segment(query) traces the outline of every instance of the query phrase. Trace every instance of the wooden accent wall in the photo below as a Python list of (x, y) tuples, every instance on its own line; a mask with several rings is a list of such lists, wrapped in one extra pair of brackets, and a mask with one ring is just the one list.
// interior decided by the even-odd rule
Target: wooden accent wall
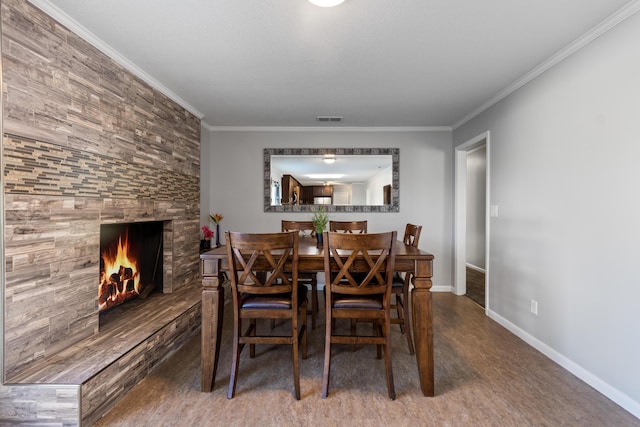
[(173, 290), (199, 283), (200, 119), (142, 81), (88, 43), (24, 0), (2, 0), (2, 80), (4, 231), (5, 266), (4, 365), (6, 379), (37, 361), (97, 332), (98, 325), (99, 225), (104, 222), (162, 221), (172, 225), (173, 241), (164, 243), (173, 251), (169, 259)]

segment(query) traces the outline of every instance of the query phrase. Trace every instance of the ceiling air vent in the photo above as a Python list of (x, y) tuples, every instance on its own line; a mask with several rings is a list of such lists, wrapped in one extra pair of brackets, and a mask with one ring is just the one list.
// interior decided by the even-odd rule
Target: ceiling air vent
[(343, 117), (341, 116), (316, 116), (316, 121), (320, 123), (339, 123), (343, 121)]

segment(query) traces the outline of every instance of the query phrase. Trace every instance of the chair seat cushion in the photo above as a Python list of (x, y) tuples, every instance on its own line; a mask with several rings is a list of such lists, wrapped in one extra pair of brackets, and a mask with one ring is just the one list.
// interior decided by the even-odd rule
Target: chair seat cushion
[(394, 274), (392, 284), (392, 288), (403, 288), (404, 286), (404, 278), (396, 274)]
[(346, 295), (334, 294), (332, 300), (334, 309), (357, 309), (378, 310), (383, 308), (383, 298), (381, 294), (375, 295), (356, 296), (352, 295)]
[[(241, 299), (240, 306), (243, 309), (291, 309), (291, 293), (285, 293), (283, 294), (262, 295), (250, 294), (243, 294)], [(298, 303), (299, 307), (305, 300), (306, 302), (307, 288), (303, 285), (299, 285), (298, 296)]]

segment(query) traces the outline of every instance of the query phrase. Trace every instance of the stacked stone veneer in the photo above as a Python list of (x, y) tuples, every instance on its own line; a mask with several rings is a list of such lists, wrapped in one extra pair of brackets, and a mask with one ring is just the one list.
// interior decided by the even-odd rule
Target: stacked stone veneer
[(165, 266), (170, 273), (169, 292), (199, 282), (199, 231), (200, 119), (136, 77), (88, 43), (24, 0), (2, 0), (2, 85), (4, 226), (4, 374), (7, 382), (30, 365), (98, 332), (99, 225), (106, 222), (165, 221)]

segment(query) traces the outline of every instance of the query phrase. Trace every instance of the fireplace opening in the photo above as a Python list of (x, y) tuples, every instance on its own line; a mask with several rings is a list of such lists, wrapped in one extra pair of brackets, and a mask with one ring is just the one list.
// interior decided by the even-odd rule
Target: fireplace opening
[(145, 298), (152, 292), (162, 292), (163, 288), (163, 221), (119, 224), (102, 224), (100, 230), (100, 274), (98, 286), (98, 296), (99, 312), (103, 312), (134, 298)]

